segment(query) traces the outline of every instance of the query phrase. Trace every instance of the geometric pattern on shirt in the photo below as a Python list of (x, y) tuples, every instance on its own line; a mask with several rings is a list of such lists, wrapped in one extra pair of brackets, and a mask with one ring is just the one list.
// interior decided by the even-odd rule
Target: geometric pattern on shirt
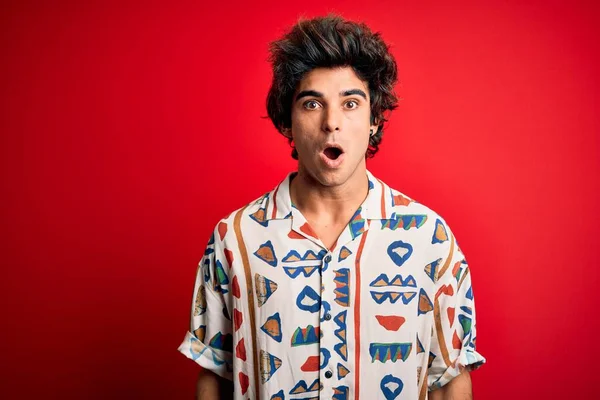
[(426, 274), (432, 281), (432, 282), (436, 283), (438, 279), (438, 275), (440, 264), (442, 260), (442, 258), (440, 258), (430, 263), (425, 266), (424, 270)]
[(393, 262), (399, 267), (403, 265), (410, 257), (412, 255), (413, 249), (412, 245), (401, 240), (392, 242), (388, 247), (387, 253)]
[(277, 267), (277, 258), (272, 244), (270, 240), (260, 246), (253, 254), (260, 259), (268, 264), (273, 267)]
[(214, 288), (217, 293), (220, 292), (224, 294), (228, 294), (228, 290), (223, 287), (229, 285), (229, 280), (228, 276), (223, 267), (222, 263), (217, 259), (215, 267), (215, 283)]
[[(385, 287), (405, 287), (416, 288), (417, 286), (416, 281), (411, 274), (404, 279), (401, 275), (397, 275), (390, 279), (387, 275), (382, 273), (370, 283), (370, 287), (384, 288)], [(371, 295), (373, 299), (377, 304), (381, 304), (387, 300), (388, 300), (393, 304), (401, 297), (404, 305), (408, 304), (416, 296), (416, 291), (387, 291), (383, 292), (377, 291), (370, 291)]]
[(198, 316), (203, 314), (206, 312), (206, 308), (207, 306), (206, 301), (205, 286), (201, 286), (197, 292), (197, 295), (195, 301), (194, 316)]
[(415, 279), (412, 275), (407, 276), (405, 280), (400, 274), (396, 275), (390, 280), (387, 275), (382, 273), (370, 283), (370, 287), (384, 287), (388, 286), (403, 287), (412, 287), (416, 288), (417, 286)]
[(429, 297), (423, 288), (421, 288), (419, 294), (419, 302), (418, 311), (417, 315), (420, 315), (425, 314), (433, 310), (433, 305)]
[(379, 361), (383, 363), (388, 361), (395, 362), (399, 359), (406, 361), (411, 351), (412, 347), (412, 343), (410, 341), (405, 343), (371, 343), (369, 347), (369, 352), (372, 358), (372, 362)]
[(351, 255), (353, 254), (351, 250), (345, 246), (343, 246), (340, 251), (338, 262), (340, 262), (346, 259)]
[(318, 271), (322, 258), (326, 255), (327, 251), (323, 249), (318, 254), (311, 250), (306, 251), (302, 257), (297, 250), (292, 250), (283, 258), (281, 262), (287, 264), (293, 264), (291, 265), (283, 265), (283, 269), (288, 276), (294, 279), (301, 274), (305, 277), (310, 277), (317, 269)]
[(376, 318), (379, 324), (387, 330), (390, 331), (398, 331), (403, 324), (406, 320), (405, 318), (400, 316), (394, 315), (387, 316), (381, 315), (375, 315)]
[(359, 207), (350, 221), (349, 224), (352, 239), (354, 239), (358, 236), (364, 233), (364, 226), (366, 221), (361, 215), (362, 207)]
[(427, 215), (396, 215), (396, 219), (387, 219), (381, 220), (382, 225), (382, 229), (389, 229), (393, 231), (399, 228), (406, 230), (413, 228), (419, 228), (423, 226), (427, 220)]
[(258, 305), (259, 307), (263, 306), (272, 294), (276, 291), (278, 286), (277, 283), (255, 272), (255, 286), (256, 294), (258, 301)]
[(190, 343), (190, 353), (193, 359), (195, 360), (199, 358), (208, 350), (209, 354), (212, 354), (212, 361), (218, 366), (223, 365), (224, 361), (220, 360), (216, 353), (209, 350), (208, 346), (203, 345), (201, 341), (194, 337), (192, 337)]
[(281, 320), (278, 312), (273, 315), (267, 318), (266, 322), (262, 325), (261, 330), (265, 332), (269, 336), (281, 344), (282, 337)]
[(334, 271), (334, 282), (336, 286), (334, 290), (335, 297), (334, 301), (341, 306), (345, 307), (349, 307), (349, 279), (350, 271), (347, 267)]
[(327, 348), (323, 347), (320, 348), (320, 353), (321, 363), (319, 367), (319, 369), (323, 369), (327, 366), (329, 362), (331, 357), (331, 353), (330, 352)]
[(320, 388), (320, 382), (318, 378), (311, 383), (313, 384), (308, 385), (305, 380), (301, 380), (297, 382), (294, 386), (289, 392), (289, 394), (298, 394), (307, 393), (315, 391), (318, 391)]
[(269, 198), (267, 193), (261, 198), (257, 201), (263, 201), (266, 196), (267, 200), (264, 204), (264, 206), (259, 208), (255, 213), (249, 215), (252, 220), (253, 220), (259, 224), (264, 227), (268, 227), (268, 220), (266, 220), (266, 209), (268, 205)]
[(347, 386), (339, 386), (333, 388), (333, 393), (332, 400), (347, 400), (349, 397), (349, 387)]
[(306, 286), (299, 294), (296, 301), (296, 304), (298, 308), (304, 311), (307, 311), (311, 313), (315, 313), (319, 311), (320, 307), (320, 297), (311, 286)]
[(324, 256), (327, 254), (327, 251), (323, 249), (317, 254), (312, 250), (307, 250), (302, 257), (297, 250), (293, 250), (289, 251), (287, 255), (282, 259), (282, 263), (287, 263), (291, 264), (296, 263), (301, 263), (306, 261), (310, 262), (309, 264), (319, 265)]
[(373, 300), (378, 304), (383, 304), (388, 299), (393, 305), (400, 298), (402, 299), (402, 303), (406, 305), (409, 304), (412, 299), (416, 296), (416, 292), (380, 292), (370, 291)]
[(442, 243), (448, 240), (448, 235), (446, 229), (444, 225), (439, 218), (437, 220), (436, 218), (436, 223), (432, 240), (431, 244)]
[(291, 342), (291, 347), (314, 344), (318, 343), (320, 338), (320, 327), (314, 327), (311, 325), (309, 325), (305, 328), (298, 327), (292, 335)]
[(403, 389), (404, 384), (401, 379), (390, 374), (388, 374), (382, 378), (380, 385), (382, 391), (386, 400), (391, 400), (395, 399), (399, 396)]
[(345, 366), (340, 363), (338, 363), (337, 368), (338, 379), (342, 379), (343, 378), (351, 372), (345, 367)]
[(263, 384), (267, 382), (280, 367), (281, 367), (282, 363), (281, 359), (261, 349), (260, 352), (260, 374), (261, 380)]
[(334, 334), (339, 340), (340, 338), (341, 343), (337, 343), (334, 347), (334, 349), (340, 356), (345, 361), (347, 361), (347, 339), (346, 335), (347, 329), (346, 320), (347, 312), (348, 311), (344, 310), (334, 317), (334, 322), (338, 325), (338, 329), (334, 330)]
[(214, 348), (220, 350), (231, 352), (233, 351), (233, 337), (230, 333), (224, 334), (221, 332), (217, 332), (212, 338), (209, 343), (209, 346)]
[(417, 354), (419, 354), (425, 352), (425, 350), (417, 334)]

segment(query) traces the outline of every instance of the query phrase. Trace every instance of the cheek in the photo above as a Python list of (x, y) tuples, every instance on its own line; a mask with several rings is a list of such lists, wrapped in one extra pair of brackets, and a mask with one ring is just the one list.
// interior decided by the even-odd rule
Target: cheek
[(314, 127), (312, 123), (309, 121), (297, 119), (292, 121), (292, 133), (296, 147), (298, 148), (311, 149), (316, 147), (317, 139), (319, 134), (319, 130)]
[(295, 141), (295, 145), (298, 151), (302, 152), (307, 155), (315, 152), (317, 148), (317, 145), (315, 140), (307, 135), (298, 134)]
[(300, 114), (295, 117), (292, 117), (292, 128), (299, 132), (307, 133), (313, 131), (318, 125), (318, 119), (313, 115)]
[(368, 146), (369, 142), (370, 126), (360, 126), (353, 128), (351, 143), (353, 151), (361, 152), (364, 148), (365, 152)]

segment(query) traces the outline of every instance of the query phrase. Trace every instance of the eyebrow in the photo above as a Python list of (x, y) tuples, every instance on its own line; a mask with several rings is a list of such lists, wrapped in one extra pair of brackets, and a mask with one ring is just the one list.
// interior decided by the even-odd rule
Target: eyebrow
[[(304, 90), (299, 92), (295, 100), (296, 101), (304, 97), (308, 97), (310, 96), (319, 98), (323, 98), (324, 94), (320, 92), (313, 90)], [(366, 94), (363, 90), (359, 89), (351, 89), (340, 92), (340, 96), (343, 97), (354, 95), (358, 95), (362, 97), (367, 100)]]

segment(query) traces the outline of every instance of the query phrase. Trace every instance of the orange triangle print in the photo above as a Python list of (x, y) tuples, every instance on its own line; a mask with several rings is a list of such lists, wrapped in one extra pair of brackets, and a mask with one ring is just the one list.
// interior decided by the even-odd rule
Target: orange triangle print
[(405, 206), (410, 204), (410, 200), (409, 200), (405, 197), (399, 194), (394, 196), (394, 204), (397, 205), (401, 205)]
[(291, 230), (288, 234), (288, 237), (292, 239), (304, 239), (306, 238), (295, 231)]
[(386, 294), (384, 293), (373, 293), (373, 294), (378, 301), (382, 299), (381, 298)]
[(300, 227), (300, 231), (311, 237), (316, 239), (318, 238), (316, 234), (313, 230), (311, 226), (306, 222)]
[(439, 224), (436, 226), (436, 230), (435, 235), (438, 240), (442, 242), (448, 240), (447, 232), (442, 224)]

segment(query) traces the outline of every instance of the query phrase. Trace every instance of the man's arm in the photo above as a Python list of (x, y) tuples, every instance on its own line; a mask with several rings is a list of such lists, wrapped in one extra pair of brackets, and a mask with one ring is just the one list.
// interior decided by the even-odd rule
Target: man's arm
[[(430, 355), (434, 355), (429, 362), (425, 384), (429, 392), (429, 398), (435, 400), (472, 400), (472, 385), (470, 375), (470, 371), (477, 369), (487, 360), (474, 349), (477, 336), (475, 307), (470, 269), (465, 257), (458, 245), (455, 236), (446, 223), (446, 240), (439, 243), (432, 250), (437, 252), (433, 258), (438, 257), (443, 267), (434, 275), (436, 286), (433, 315), (433, 326), (430, 347)], [(438, 219), (438, 223), (444, 224), (443, 220)]]
[(226, 400), (233, 399), (233, 383), (230, 381), (219, 376), (211, 371), (206, 369), (202, 369), (199, 374), (197, 382), (196, 395), (197, 400), (210, 400), (221, 399)]
[[(201, 368), (196, 383), (196, 399), (232, 399), (234, 390), (232, 369), (233, 358), (232, 340), (233, 334), (233, 321), (228, 317), (234, 311), (229, 308), (232, 303), (230, 283), (233, 276), (228, 276), (226, 271), (231, 269), (225, 251), (224, 238), (216, 226), (196, 270), (196, 276), (191, 305), (189, 330), (178, 349), (181, 353), (198, 364)], [(214, 340), (219, 336), (223, 340)]]
[(428, 398), (431, 400), (472, 400), (472, 387), (470, 375), (468, 370), (461, 368), (461, 373), (445, 385), (438, 389), (429, 392)]

